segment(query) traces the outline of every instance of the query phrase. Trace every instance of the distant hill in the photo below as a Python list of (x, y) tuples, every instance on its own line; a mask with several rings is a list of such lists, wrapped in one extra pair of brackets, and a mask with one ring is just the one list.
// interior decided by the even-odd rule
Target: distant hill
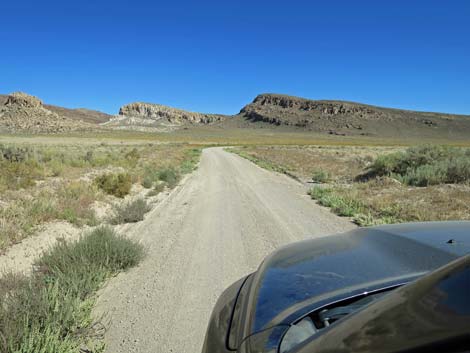
[(48, 109), (39, 98), (20, 92), (14, 92), (7, 96), (2, 96), (0, 102), (0, 132), (17, 133), (54, 133), (84, 130), (92, 130), (94, 126), (82, 121), (71, 119), (65, 116), (57, 114), (55, 111)]
[(119, 109), (119, 114), (109, 121), (103, 124), (105, 126), (120, 129), (130, 129), (146, 131), (170, 131), (188, 125), (206, 125), (220, 122), (227, 117), (220, 115), (191, 112), (158, 104), (148, 103), (136, 102), (125, 105)]
[[(105, 122), (111, 119), (113, 116), (99, 111), (82, 108), (73, 109), (56, 106), (52, 105), (44, 104), (44, 108), (53, 112), (57, 114), (62, 117), (73, 120), (82, 121), (87, 123), (96, 124), (100, 124)], [(4, 106), (8, 98), (8, 95), (0, 95), (0, 106)]]
[(455, 140), (470, 140), (470, 116), (405, 110), (386, 108), (352, 102), (331, 100), (313, 100), (278, 94), (260, 94), (249, 104), (242, 108), (238, 114), (232, 116), (191, 112), (158, 104), (136, 102), (122, 106), (117, 115), (113, 116), (98, 111), (86, 109), (72, 109), (44, 104), (35, 97), (22, 94), (16, 97), (0, 95), (0, 131), (25, 131), (56, 132), (74, 130), (81, 128), (91, 130), (98, 128), (123, 129), (153, 132), (167, 132), (179, 129), (197, 128), (201, 126), (212, 126), (218, 129), (269, 129), (273, 131), (297, 131), (344, 136), (369, 136), (373, 137), (418, 139), (423, 138)]
[(229, 125), (243, 127), (268, 126), (280, 128), (292, 128), (336, 135), (354, 135), (396, 137), (406, 136), (411, 137), (439, 137), (452, 138), (453, 136), (470, 138), (470, 116), (423, 112), (378, 107), (354, 102), (322, 100), (313, 100), (277, 94), (261, 94), (256, 97), (253, 102), (242, 108), (239, 114), (235, 116)]

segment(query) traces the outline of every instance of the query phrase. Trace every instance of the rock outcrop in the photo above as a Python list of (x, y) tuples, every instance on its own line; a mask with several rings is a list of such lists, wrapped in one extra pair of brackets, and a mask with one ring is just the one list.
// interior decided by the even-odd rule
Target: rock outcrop
[(144, 131), (167, 131), (175, 129), (181, 126), (190, 125), (203, 125), (212, 124), (223, 120), (224, 116), (220, 115), (196, 113), (170, 107), (158, 104), (136, 102), (120, 107), (119, 114), (109, 121), (102, 125), (117, 129), (130, 129)]
[[(318, 124), (322, 122), (329, 121), (329, 127), (349, 127), (346, 125), (360, 129), (358, 120), (386, 120), (389, 118), (384, 112), (377, 108), (361, 104), (348, 102), (316, 100), (311, 100), (283, 95), (273, 94), (261, 94), (256, 97), (253, 102), (244, 107), (240, 112), (240, 114), (254, 121), (262, 121), (277, 125), (290, 125), (302, 127), (307, 127), (313, 124)], [(336, 126), (331, 126), (333, 121), (337, 122)], [(359, 119), (351, 119), (351, 117), (357, 118)]]
[(218, 115), (205, 114), (187, 111), (166, 106), (158, 104), (142, 103), (137, 102), (126, 105), (120, 108), (119, 115), (123, 116), (155, 120), (156, 121), (162, 119), (170, 123), (179, 124), (189, 123), (196, 124), (210, 124), (222, 120), (222, 117)]
[(8, 95), (3, 106), (0, 106), (0, 131), (15, 133), (16, 132), (41, 133), (55, 133), (86, 129), (88, 125), (62, 117), (55, 113), (45, 108), (42, 101), (38, 98), (21, 92), (16, 92)]
[[(288, 126), (337, 135), (393, 135), (402, 130), (406, 133), (412, 133), (416, 135), (438, 135), (451, 127), (457, 129), (464, 127), (467, 131), (470, 122), (467, 117), (445, 114), (421, 112), (378, 107), (353, 102), (325, 100), (312, 100), (277, 94), (261, 94), (256, 97), (253, 102), (244, 107), (238, 115), (248, 122), (261, 122), (276, 126)], [(430, 133), (433, 128), (443, 131)]]
[(14, 92), (8, 96), (5, 104), (7, 107), (26, 108), (38, 109), (43, 107), (43, 102), (38, 98), (34, 96), (21, 92)]

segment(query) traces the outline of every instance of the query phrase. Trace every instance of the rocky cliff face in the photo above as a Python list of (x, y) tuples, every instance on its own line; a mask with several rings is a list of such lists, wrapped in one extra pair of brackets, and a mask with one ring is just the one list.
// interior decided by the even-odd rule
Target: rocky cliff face
[(55, 113), (45, 108), (42, 101), (38, 98), (21, 92), (16, 92), (7, 96), (4, 101), (4, 105), (0, 107), (0, 131), (11, 132), (46, 133), (68, 132), (69, 131), (86, 129), (87, 125), (62, 117)]
[(274, 94), (263, 94), (257, 96), (253, 102), (242, 109), (240, 114), (254, 121), (263, 121), (278, 125), (291, 125), (303, 127), (323, 121), (331, 121), (335, 120), (339, 123), (344, 120), (359, 120), (357, 119), (344, 119), (348, 117), (359, 118), (362, 120), (372, 120), (387, 119), (386, 113), (377, 108), (356, 103), (332, 101), (319, 101)]
[(396, 131), (410, 129), (417, 133), (421, 130), (427, 134), (426, 129), (440, 127), (444, 131), (449, 122), (460, 120), (459, 124), (453, 123), (449, 125), (456, 126), (463, 122), (462, 117), (445, 114), (420, 112), (402, 110), (377, 107), (353, 102), (320, 100), (312, 100), (276, 94), (261, 94), (255, 98), (253, 102), (244, 107), (240, 112), (240, 116), (251, 122), (262, 122), (277, 126), (289, 126), (305, 128), (309, 130), (341, 135), (352, 135), (356, 134), (367, 135), (380, 135), (387, 129)]
[(107, 122), (101, 125), (115, 129), (125, 129), (152, 132), (166, 132), (177, 129), (183, 126), (190, 125), (201, 125), (212, 124), (224, 120), (224, 116), (220, 115), (206, 114), (196, 113), (157, 104), (134, 102), (121, 107), (118, 114)]
[(134, 118), (147, 119), (157, 122), (160, 120), (174, 124), (182, 124), (186, 123), (197, 124), (210, 124), (222, 120), (222, 116), (218, 115), (202, 114), (200, 113), (190, 112), (158, 104), (140, 103), (131, 103), (120, 108), (119, 116)]
[(317, 113), (318, 114), (334, 116), (337, 115), (345, 115), (349, 114), (360, 115), (367, 118), (379, 118), (385, 115), (378, 109), (369, 106), (356, 103), (329, 101), (319, 101), (281, 95), (271, 94), (263, 94), (257, 96), (251, 104), (242, 109), (242, 111), (247, 111), (259, 109), (263, 107), (276, 107), (285, 109), (289, 109), (292, 111)]

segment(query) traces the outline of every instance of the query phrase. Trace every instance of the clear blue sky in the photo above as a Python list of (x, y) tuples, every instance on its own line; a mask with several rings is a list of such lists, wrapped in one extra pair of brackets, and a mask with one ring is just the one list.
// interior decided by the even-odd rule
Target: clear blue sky
[(162, 1), (83, 0), (39, 1), (2, 1), (0, 13), (0, 93), (21, 90), (38, 96), (48, 103), (71, 107), (86, 107), (116, 113), (121, 105), (134, 101), (154, 102), (202, 112), (235, 113), (258, 94), (264, 92), (284, 93), (315, 99), (341, 99), (402, 108), (470, 114), (470, 0), (370, 0), (278, 1), (274, 0)]

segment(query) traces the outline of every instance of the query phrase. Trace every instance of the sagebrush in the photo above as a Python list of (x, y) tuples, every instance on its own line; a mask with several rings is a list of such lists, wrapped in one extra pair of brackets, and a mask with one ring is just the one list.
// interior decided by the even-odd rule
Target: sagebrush
[[(61, 242), (43, 255), (36, 263), (37, 271), (30, 276), (7, 274), (0, 279), (0, 351), (7, 353), (68, 353), (77, 352), (93, 344), (94, 328), (91, 312), (96, 292), (108, 277), (136, 265), (144, 257), (144, 251), (141, 245), (118, 235), (110, 228), (100, 227), (75, 242)], [(95, 347), (95, 351), (102, 351), (103, 345), (98, 343)]]

